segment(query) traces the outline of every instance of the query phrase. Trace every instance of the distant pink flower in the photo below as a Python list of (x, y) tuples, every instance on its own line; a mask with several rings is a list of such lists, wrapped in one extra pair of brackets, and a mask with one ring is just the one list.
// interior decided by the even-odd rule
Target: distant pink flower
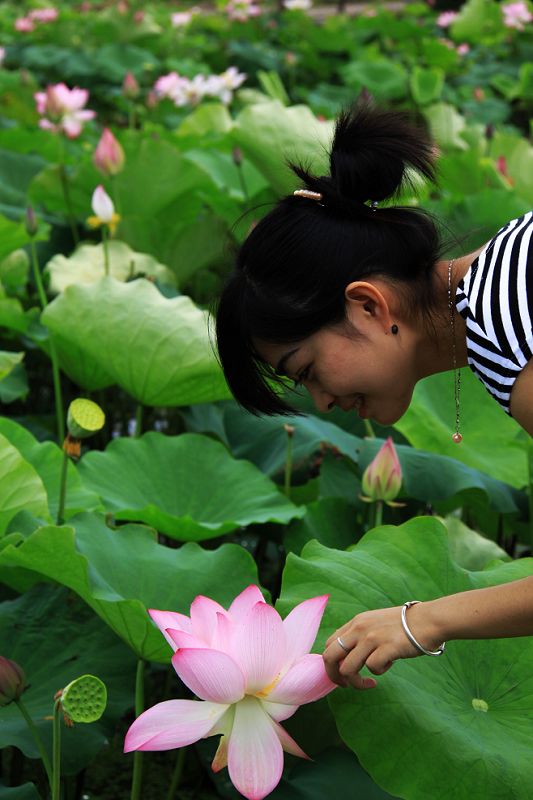
[(70, 89), (63, 82), (55, 85), (49, 85), (45, 92), (37, 92), (34, 96), (37, 107), (37, 112), (44, 118), (39, 121), (39, 126), (43, 129), (49, 130), (55, 133), (62, 132), (69, 138), (77, 138), (81, 132), (83, 123), (95, 117), (94, 111), (83, 108), (89, 97), (88, 91), (77, 87)]
[(470, 46), (466, 43), (462, 43), (457, 46), (456, 51), (460, 56), (466, 55), (470, 50)]
[(134, 75), (129, 71), (124, 78), (122, 85), (122, 92), (125, 97), (129, 99), (135, 99), (139, 94), (140, 90), (139, 85)]
[(139, 10), (134, 13), (133, 18), (133, 19), (136, 24), (140, 24), (144, 21), (145, 17), (145, 13), (143, 10)]
[(446, 38), (442, 38), (438, 40), (440, 41), (440, 43), (447, 47), (447, 48), (451, 50), (455, 50), (455, 46), (453, 42), (450, 40)]
[(226, 13), (231, 20), (243, 22), (250, 18), (251, 18), (261, 15), (261, 8), (251, 0), (230, 0), (226, 6)]
[(450, 26), (458, 16), (458, 13), (453, 11), (443, 11), (437, 18), (436, 22), (439, 27), (445, 28)]
[(15, 20), (14, 26), (16, 31), (23, 32), (30, 32), (34, 30), (36, 24), (32, 20), (27, 17), (20, 17)]
[(54, 21), (58, 18), (59, 14), (58, 10), (52, 7), (41, 9), (35, 9), (28, 12), (27, 17), (31, 20), (38, 23), (45, 24)]
[(183, 27), (189, 24), (192, 19), (193, 13), (189, 11), (187, 12), (176, 12), (171, 15), (171, 23), (173, 27)]
[(309, 758), (279, 723), (292, 716), (300, 705), (315, 701), (331, 692), (335, 687), (326, 674), (322, 655), (309, 653), (317, 633), (328, 596), (313, 597), (298, 604), (283, 621), (277, 611), (266, 603), (258, 587), (251, 585), (236, 597), (228, 610), (207, 597), (199, 596), (191, 604), (190, 617), (176, 612), (150, 610), (150, 615), (174, 651), (172, 665), (183, 682), (200, 700), (171, 700), (160, 703), (141, 714), (129, 728), (125, 741), (124, 752), (139, 750), (159, 751), (183, 747), (210, 736), (222, 735), (211, 768), (216, 772), (228, 765), (230, 779), (239, 792), (250, 800), (262, 800), (278, 785), (283, 769), (283, 751), (304, 758)]
[(108, 128), (104, 128), (103, 132), (94, 153), (93, 162), (98, 170), (107, 176), (113, 176), (119, 173), (123, 169), (125, 158), (123, 148), (113, 134)]
[(524, 30), (525, 24), (532, 21), (533, 17), (525, 2), (521, 1), (503, 5), (501, 7), (504, 17), (504, 24), (505, 26), (519, 30)]
[(0, 66), (2, 66), (6, 55), (6, 50), (4, 47), (0, 47)]

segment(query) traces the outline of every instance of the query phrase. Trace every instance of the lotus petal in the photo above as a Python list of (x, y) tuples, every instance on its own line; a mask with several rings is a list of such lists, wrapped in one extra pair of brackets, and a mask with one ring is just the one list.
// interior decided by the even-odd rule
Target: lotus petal
[(213, 702), (229, 704), (237, 702), (243, 698), (245, 687), (245, 677), (241, 669), (230, 656), (225, 653), (211, 649), (188, 649), (184, 648), (177, 651), (172, 658), (172, 663), (181, 680), (190, 688), (193, 693), (202, 699)]
[(193, 601), (190, 608), (190, 614), (193, 634), (211, 644), (217, 625), (217, 612), (227, 616), (228, 612), (219, 603), (205, 596), (199, 595)]
[(182, 747), (195, 742), (206, 734), (222, 716), (229, 706), (215, 703), (186, 700), (169, 700), (158, 704), (142, 713), (133, 723), (128, 730), (125, 741), (124, 752), (136, 750), (158, 751)]
[(327, 677), (322, 656), (318, 654), (308, 654), (301, 657), (287, 672), (268, 695), (268, 700), (289, 705), (300, 705), (315, 701), (326, 695), (338, 686)]
[(314, 643), (329, 595), (323, 595), (308, 599), (298, 604), (287, 616), (283, 622), (286, 635), (287, 647), (287, 666), (291, 665), (302, 656), (309, 653)]
[(286, 648), (285, 634), (281, 618), (276, 610), (268, 604), (259, 602), (253, 606), (242, 623), (236, 627), (232, 651), (235, 659), (241, 667), (247, 679), (246, 691), (249, 695), (263, 690), (267, 687), (276, 679), (285, 660)]
[(181, 630), (191, 633), (191, 623), (189, 618), (184, 615), (177, 612), (149, 609), (148, 612), (154, 622), (165, 637), (173, 650), (176, 650), (174, 642), (167, 632), (169, 628), (176, 630)]
[(230, 605), (229, 612), (230, 616), (237, 621), (243, 621), (253, 606), (258, 602), (265, 602), (264, 598), (259, 588), (255, 585), (250, 585), (237, 596)]
[(261, 800), (274, 789), (280, 780), (283, 768), (283, 752), (281, 742), (271, 721), (256, 698), (247, 697), (235, 706), (235, 718), (228, 744), (228, 767), (231, 780), (237, 789), (249, 800)]

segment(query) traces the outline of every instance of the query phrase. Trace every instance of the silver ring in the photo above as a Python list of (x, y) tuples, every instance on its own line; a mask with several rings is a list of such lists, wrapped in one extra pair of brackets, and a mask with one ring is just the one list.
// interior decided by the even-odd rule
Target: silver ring
[(347, 653), (351, 652), (351, 649), (346, 647), (341, 638), (339, 637), (337, 637), (337, 642), (342, 649)]

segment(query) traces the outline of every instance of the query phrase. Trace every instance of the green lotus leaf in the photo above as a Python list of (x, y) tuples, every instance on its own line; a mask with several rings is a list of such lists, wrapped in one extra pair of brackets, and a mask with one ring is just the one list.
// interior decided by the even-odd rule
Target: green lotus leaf
[[(136, 660), (132, 652), (94, 615), (87, 616), (86, 608), (64, 588), (39, 585), (20, 597), (0, 604), (0, 652), (8, 655), (24, 669), (29, 685), (21, 698), (39, 732), (51, 759), (54, 694), (65, 687), (82, 672), (97, 671), (107, 686), (109, 702), (105, 713), (100, 721), (90, 726), (76, 725), (72, 728), (63, 727), (61, 734), (62, 774), (75, 774), (88, 765), (113, 734), (118, 721), (131, 706), (134, 693)], [(14, 703), (0, 709), (0, 749), (13, 744), (29, 758), (39, 758), (39, 752), (24, 719)]]
[(519, 489), (528, 482), (526, 452), (523, 444), (517, 437), (520, 430), (518, 424), (503, 411), (468, 368), (461, 372), (462, 387), (461, 396), (461, 412), (463, 441), (458, 445), (453, 442), (451, 436), (454, 430), (453, 375), (446, 373), (429, 377), (418, 383), (409, 410), (394, 426), (417, 448), (451, 457), (496, 479)]
[[(426, 800), (429, 796), (444, 800), (530, 800), (533, 783), (533, 761), (531, 757), (531, 729), (533, 722), (533, 641), (532, 637), (491, 640), (450, 641), (441, 659), (423, 657), (398, 660), (386, 674), (378, 678), (378, 686), (371, 691), (336, 690), (329, 699), (341, 736), (376, 782), (392, 795), (415, 800)], [(332, 632), (361, 611), (398, 606), (411, 599), (428, 600), (462, 591), (505, 583), (533, 574), (533, 558), (492, 565), (483, 571), (468, 572), (451, 560), (446, 529), (435, 518), (416, 518), (397, 528), (388, 525), (368, 532), (349, 552), (330, 550), (314, 541), (305, 546), (300, 557), (289, 555), (284, 574), (282, 594), (277, 606), (282, 615), (304, 598), (328, 592), (330, 598), (316, 645), (318, 652)]]
[(296, 179), (292, 172), (284, 165), (284, 161), (289, 160), (303, 161), (319, 174), (323, 174), (327, 164), (326, 148), (330, 145), (334, 126), (329, 122), (319, 122), (307, 106), (300, 105), (286, 108), (278, 100), (248, 106), (238, 115), (231, 134), (235, 142), (256, 167), (267, 179), (277, 192), (284, 194), (296, 188)]
[(28, 395), (29, 389), (26, 371), (23, 364), (17, 364), (5, 379), (0, 382), (0, 403), (8, 404)]
[(249, 462), (234, 459), (221, 444), (205, 436), (194, 434), (185, 434), (174, 437), (152, 432), (139, 439), (116, 439), (109, 444), (105, 452), (90, 451), (82, 459), (78, 468), (85, 485), (100, 496), (106, 509), (122, 520), (141, 521), (178, 540), (203, 540), (219, 536), (242, 526), (270, 521), (284, 523), (305, 513), (285, 498), (271, 481)]
[[(234, 597), (251, 583), (258, 584), (257, 567), (251, 555), (239, 545), (226, 543), (215, 550), (207, 550), (195, 543), (188, 543), (178, 549), (171, 549), (157, 543), (153, 530), (144, 526), (128, 524), (116, 530), (107, 527), (102, 517), (84, 513), (70, 520), (68, 526), (47, 526), (39, 529), (18, 546), (9, 545), (0, 551), (0, 580), (20, 591), (43, 579), (57, 581), (73, 590), (132, 648), (139, 658), (166, 663), (170, 661), (172, 651), (147, 614), (147, 608), (178, 611), (189, 615), (190, 602), (199, 594), (207, 595), (228, 607)], [(106, 681), (104, 672), (97, 672)]]
[(510, 556), (494, 542), (468, 527), (456, 517), (450, 516), (441, 520), (448, 532), (450, 551), (452, 559), (460, 566), (469, 570), (481, 570), (493, 560), (511, 561)]
[(41, 796), (34, 784), (28, 783), (15, 787), (7, 787), (0, 781), (0, 800), (41, 800)]
[(401, 63), (380, 59), (353, 61), (340, 68), (341, 74), (345, 83), (357, 94), (365, 88), (382, 101), (387, 101), (406, 98), (408, 91), (408, 75)]
[(14, 368), (23, 360), (25, 353), (23, 352), (13, 352), (0, 350), (0, 382), (10, 375)]
[[(63, 461), (63, 450), (52, 442), (38, 442), (35, 438), (26, 428), (7, 418), (0, 416), (0, 434), (8, 440), (13, 447), (17, 449), (21, 456), (35, 471), (42, 482), (47, 495), (49, 513), (54, 520), (58, 514), (59, 502), (60, 477)], [(67, 489), (64, 515), (65, 519), (79, 512), (93, 510), (102, 506), (97, 495), (89, 490), (83, 485), (75, 465), (69, 460), (67, 470)], [(36, 515), (43, 514), (42, 509), (33, 510)], [(21, 508), (32, 511), (30, 507), (22, 504)]]
[[(50, 279), (49, 288), (52, 293), (57, 294), (73, 284), (89, 285), (98, 282), (105, 274), (105, 261), (103, 244), (82, 243), (69, 257), (59, 254), (54, 255), (44, 268)], [(125, 242), (111, 239), (108, 243), (109, 267), (109, 274), (118, 281), (126, 281), (140, 275), (171, 285), (175, 284), (174, 273), (148, 254), (135, 252)]]
[(47, 496), (45, 488), (41, 479), (32, 465), (25, 460), (20, 452), (5, 436), (0, 433), (0, 535), (4, 533), (11, 519), (21, 510), (26, 510), (36, 515), (49, 519)]
[(190, 298), (182, 296), (166, 299), (150, 281), (140, 279), (127, 284), (107, 277), (90, 286), (72, 285), (50, 303), (41, 318), (51, 331), (56, 342), (62, 366), (72, 379), (85, 388), (94, 388), (92, 376), (95, 370), (108, 376), (108, 383), (116, 383), (127, 391), (140, 403), (147, 405), (176, 406), (225, 398), (230, 395), (208, 339), (208, 314), (196, 307)]

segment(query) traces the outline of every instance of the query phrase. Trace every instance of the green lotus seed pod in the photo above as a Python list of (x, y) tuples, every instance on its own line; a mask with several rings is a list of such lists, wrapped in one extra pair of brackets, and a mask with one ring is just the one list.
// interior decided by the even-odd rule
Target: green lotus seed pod
[(61, 702), (63, 710), (73, 722), (82, 723), (90, 723), (99, 720), (107, 705), (107, 692), (105, 684), (97, 677), (92, 675), (83, 675), (73, 681), (62, 691)]
[(88, 438), (102, 429), (105, 422), (105, 415), (101, 408), (91, 400), (83, 398), (78, 398), (71, 403), (68, 410), (67, 421), (68, 430), (71, 436), (78, 439)]

